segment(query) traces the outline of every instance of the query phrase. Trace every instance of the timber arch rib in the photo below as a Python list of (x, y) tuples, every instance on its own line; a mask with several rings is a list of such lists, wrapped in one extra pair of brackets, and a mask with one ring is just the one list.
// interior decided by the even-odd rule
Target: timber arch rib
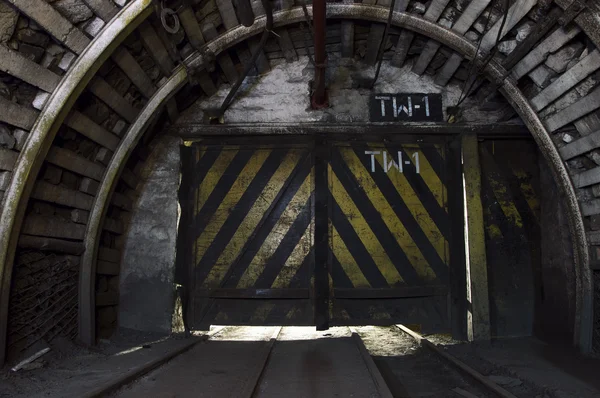
[[(0, 68), (26, 84), (41, 89), (35, 99), (41, 111), (0, 98), (0, 121), (20, 131), (29, 131), (19, 153), (3, 149), (0, 155), (4, 179), (11, 181), (2, 186), (3, 197), (0, 245), (1, 300), (0, 305), (0, 362), (4, 362), (7, 347), (12, 273), (17, 247), (31, 240), (26, 211), (30, 199), (50, 202), (87, 212), (86, 228), (78, 224), (75, 232), (63, 237), (80, 243), (59, 252), (81, 254), (79, 275), (78, 336), (87, 344), (95, 342), (95, 281), (99, 255), (101, 263), (114, 258), (114, 250), (100, 248), (102, 230), (119, 231), (114, 218), (107, 216), (110, 204), (127, 209), (122, 193), (113, 193), (120, 178), (130, 187), (135, 186), (126, 163), (140, 139), (163, 109), (173, 117), (178, 111), (169, 100), (186, 84), (189, 65), (196, 65), (194, 74), (206, 96), (215, 93), (214, 81), (197, 67), (205, 64), (208, 50), (219, 57), (235, 46), (250, 40), (264, 30), (265, 18), (261, 16), (250, 29), (240, 26), (225, 15), (225, 6), (231, 1), (217, 2), (217, 11), (226, 31), (219, 35), (211, 18), (198, 20), (189, 6), (178, 11), (189, 43), (184, 66), (174, 67), (179, 55), (177, 47), (168, 45), (159, 26), (143, 20), (151, 14), (150, 0), (132, 0), (120, 10), (111, 0), (84, 0), (92, 16), (83, 31), (43, 0), (11, 1), (12, 6), (46, 31), (74, 64), (64, 66), (62, 78), (57, 72), (56, 65), (46, 66), (9, 47), (1, 46)], [(599, 90), (596, 86), (569, 103), (556, 106), (557, 99), (565, 92), (570, 91), (596, 69), (582, 60), (569, 68), (553, 83), (536, 95), (527, 97), (518, 86), (518, 80), (542, 63), (549, 53), (557, 51), (582, 30), (590, 40), (589, 46), (599, 46), (598, 10), (591, 7), (579, 13), (569, 13), (569, 0), (555, 2), (575, 20), (569, 27), (532, 29), (527, 39), (513, 51), (523, 53), (507, 70), (506, 63), (491, 61), (485, 70), (486, 78), (496, 85), (525, 123), (548, 162), (567, 208), (577, 273), (575, 344), (584, 352), (590, 352), (592, 327), (592, 286), (588, 242), (597, 243), (596, 232), (586, 232), (583, 218), (600, 214), (599, 198), (578, 203), (577, 198), (589, 198), (600, 180), (597, 167), (580, 173), (575, 169), (568, 170), (565, 161), (584, 157), (598, 146), (593, 132), (600, 128), (596, 112), (600, 105)], [(463, 58), (474, 59), (477, 43), (464, 35), (489, 5), (489, 0), (453, 3), (458, 13), (446, 29), (438, 20), (449, 1), (433, 0), (423, 16), (406, 2), (396, 7), (392, 21), (393, 26), (402, 28), (392, 63), (402, 65), (407, 57), (400, 48), (409, 47), (415, 33), (431, 38), (432, 47), (438, 43), (453, 51), (435, 81), (446, 85)], [(374, 22), (370, 35), (381, 38), (376, 31), (387, 19), (389, 6), (379, 1), (380, 6), (361, 4), (329, 4), (327, 17), (331, 20)], [(58, 131), (67, 126), (97, 145), (94, 162), (52, 143)], [(44, 161), (53, 167), (81, 174), (78, 188), (58, 194), (37, 176)], [(110, 129), (86, 116), (83, 106), (73, 106), (84, 89), (107, 105), (116, 120)], [(124, 93), (94, 74), (109, 62), (117, 66), (129, 80), (137, 98), (126, 100)], [(128, 35), (142, 38), (146, 58), (153, 60), (153, 68), (144, 69), (121, 42)], [(296, 7), (275, 13), (275, 26), (282, 30), (304, 21), (303, 9)], [(550, 134), (572, 123), (582, 137), (559, 149)], [(536, 5), (536, 1), (516, 0), (513, 5), (515, 12), (504, 32), (508, 32)], [(236, 75), (229, 56), (217, 60), (225, 79), (232, 82)], [(483, 42), (497, 34), (500, 25), (497, 21), (484, 35)], [(556, 107), (555, 113), (539, 113), (549, 104)], [(281, 44), (286, 57), (293, 57), (293, 50)], [(418, 62), (426, 65), (432, 60), (421, 54)], [(590, 47), (588, 57), (596, 57), (598, 50)], [(563, 15), (558, 8), (551, 15)]]

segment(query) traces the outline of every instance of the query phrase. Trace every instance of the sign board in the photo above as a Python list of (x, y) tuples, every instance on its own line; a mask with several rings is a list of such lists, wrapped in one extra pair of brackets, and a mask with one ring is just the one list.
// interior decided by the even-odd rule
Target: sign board
[(438, 122), (443, 121), (443, 111), (441, 94), (402, 94), (376, 94), (371, 97), (370, 102), (370, 121), (375, 122), (388, 122), (403, 121), (410, 122), (425, 121)]

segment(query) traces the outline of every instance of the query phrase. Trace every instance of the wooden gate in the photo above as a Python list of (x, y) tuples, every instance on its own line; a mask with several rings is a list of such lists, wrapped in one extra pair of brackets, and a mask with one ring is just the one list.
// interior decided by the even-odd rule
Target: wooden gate
[[(450, 222), (451, 195), (449, 186), (461, 188), (456, 177), (451, 183), (447, 171), (449, 160), (445, 141), (404, 138), (400, 142), (377, 140), (344, 142), (327, 136), (288, 140), (304, 144), (281, 145), (282, 138), (259, 146), (258, 139), (228, 140), (226, 144), (196, 144), (182, 149), (183, 165), (181, 196), (182, 210), (177, 280), (186, 288), (186, 324), (194, 330), (212, 324), (251, 325), (317, 325), (320, 329), (333, 325), (410, 323), (422, 325), (424, 330), (448, 331), (457, 294), (464, 294), (464, 287), (451, 281), (464, 281), (464, 264), (451, 247), (451, 234), (459, 238), (456, 242), (464, 247), (462, 235), (462, 200), (455, 200), (459, 224)], [(460, 175), (460, 162), (454, 167)], [(449, 305), (453, 291), (455, 300)]]
[(449, 290), (450, 238), (450, 225), (447, 200), (445, 146), (438, 144), (397, 144), (365, 143), (357, 144), (333, 143), (328, 173), (329, 192), (331, 196), (330, 225), (331, 270), (333, 285), (332, 324), (380, 324), (411, 323), (425, 325), (430, 329), (445, 329), (448, 323), (447, 299)]
[(313, 266), (312, 237), (312, 212), (313, 184), (311, 174), (311, 149), (303, 146), (207, 146), (195, 145), (183, 149), (184, 169), (182, 200), (186, 211), (182, 211), (182, 222), (187, 224), (179, 230), (185, 233), (182, 259), (188, 272), (189, 305), (186, 311), (188, 328), (206, 328), (209, 324), (251, 325), (294, 325), (311, 324), (313, 319), (309, 291), (309, 284)]

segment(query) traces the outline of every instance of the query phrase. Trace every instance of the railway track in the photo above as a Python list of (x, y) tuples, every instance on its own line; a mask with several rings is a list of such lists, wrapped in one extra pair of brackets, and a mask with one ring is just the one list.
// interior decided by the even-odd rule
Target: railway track
[[(140, 397), (144, 396), (167, 397), (225, 397), (248, 398), (283, 397), (380, 397), (384, 398), (449, 397), (491, 397), (516, 398), (512, 394), (491, 382), (471, 368), (442, 351), (423, 337), (400, 325), (398, 328), (334, 328), (329, 332), (316, 332), (307, 328), (266, 327), (254, 328), (225, 327), (214, 331), (201, 342), (174, 357), (164, 365), (150, 369), (118, 390), (97, 391), (93, 396)], [(405, 353), (394, 356), (385, 349)]]

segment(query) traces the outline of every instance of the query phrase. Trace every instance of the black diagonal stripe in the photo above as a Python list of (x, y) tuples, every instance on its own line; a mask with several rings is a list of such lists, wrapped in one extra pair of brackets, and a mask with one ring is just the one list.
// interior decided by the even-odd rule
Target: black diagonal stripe
[(519, 178), (513, 173), (511, 165), (509, 165), (507, 160), (502, 156), (493, 156), (485, 147), (481, 146), (481, 156), (484, 169), (488, 169), (494, 172), (502, 178), (504, 185), (508, 187), (510, 195), (523, 221), (524, 227), (527, 231), (528, 235), (536, 234), (539, 229), (538, 220), (529, 205), (521, 189), (521, 184)]
[(440, 180), (441, 181), (445, 181), (445, 175), (444, 170), (445, 162), (443, 158), (440, 154), (435, 145), (420, 144), (419, 148), (421, 152), (427, 159), (432, 168)]
[(240, 172), (242, 171), (255, 152), (252, 150), (240, 150), (235, 156), (227, 168), (210, 194), (206, 202), (196, 215), (193, 226), (194, 232), (194, 239), (197, 239), (209, 223), (215, 212), (231, 188), (234, 183), (239, 177)]
[[(419, 198), (421, 202), (440, 231), (449, 242), (450, 239), (450, 224), (448, 214), (444, 208), (440, 206), (434, 194), (432, 193), (421, 175), (416, 173), (416, 169), (412, 161), (410, 165), (404, 164), (403, 167), (403, 173), (409, 183)], [(396, 147), (392, 148), (388, 148), (388, 152), (396, 158), (398, 149), (402, 151), (402, 160), (408, 160), (410, 155), (401, 148)]]
[[(212, 167), (222, 150), (222, 146), (211, 146), (197, 163), (195, 163), (194, 168), (191, 172), (192, 175), (191, 180), (194, 185), (195, 189), (197, 189), (204, 179)], [(196, 146), (195, 151), (199, 151), (201, 149)]]
[[(434, 247), (415, 219), (398, 191), (379, 163), (376, 163), (375, 173), (370, 173), (380, 191), (388, 202), (398, 218), (402, 223), (440, 281), (445, 282), (448, 280), (448, 268), (443, 259), (438, 254)], [(356, 156), (362, 161), (365, 168), (370, 171), (370, 158), (363, 156), (355, 149)]]
[(269, 181), (280, 165), (282, 161), (286, 156), (287, 150), (272, 150), (269, 155), (238, 202), (233, 209), (206, 251), (196, 268), (196, 281), (201, 284), (210, 272), (212, 267), (218, 259), (248, 212), (262, 193)]
[[(488, 172), (481, 181), (482, 185), (483, 205), (489, 209), (489, 220), (485, 222), (497, 225), (502, 233), (503, 237), (502, 246), (508, 249), (507, 254), (513, 263), (519, 263), (519, 257), (521, 254), (519, 250), (514, 250), (514, 245), (527, 248), (524, 252), (529, 252), (528, 247), (528, 243), (524, 233), (524, 230), (518, 227), (506, 217), (502, 208), (496, 197), (492, 186), (490, 182), (490, 178), (498, 179), (496, 174)], [(508, 247), (513, 245), (513, 248)]]
[(289, 286), (291, 288), (304, 288), (309, 287), (310, 283), (311, 270), (314, 268), (314, 248), (315, 247), (311, 246), (310, 251), (306, 255), (300, 267), (296, 271), (296, 272), (290, 281)]
[(345, 272), (343, 268), (338, 260), (332, 252), (331, 254), (332, 262), (331, 266), (331, 270), (334, 288), (354, 288), (353, 284), (350, 279)]
[[(311, 219), (311, 214), (312, 194), (311, 194), (285, 235), (280, 241), (275, 251), (267, 261), (260, 276), (257, 279), (254, 286), (257, 288), (270, 288), (277, 276), (281, 271), (290, 255), (299, 242), (310, 223)], [(277, 239), (277, 237), (272, 238)]]
[[(255, 254), (260, 248), (276, 223), (283, 213), (294, 196), (310, 173), (311, 167), (308, 157), (303, 157), (298, 163), (288, 178), (293, 180), (289, 181), (289, 186), (286, 182), (283, 186), (285, 190), (271, 211), (264, 214), (265, 219), (258, 223), (259, 227), (251, 241), (247, 241), (241, 256), (235, 263), (235, 267), (230, 269), (230, 273), (223, 287), (236, 287), (239, 281)], [(207, 262), (210, 267), (218, 257), (214, 257), (213, 263)], [(220, 253), (226, 246), (222, 246), (218, 252)]]
[(338, 150), (334, 150), (332, 156), (332, 167), (335, 173), (342, 184), (377, 238), (398, 271), (407, 284), (412, 285), (419, 283), (419, 278), (416, 272), (408, 258), (383, 220), (380, 213), (377, 211), (345, 162)]
[[(332, 207), (332, 222), (338, 232), (339, 236), (344, 242), (348, 250), (361, 270), (365, 277), (374, 288), (389, 287), (389, 285), (383, 276), (372, 258), (352, 226), (333, 197), (331, 201)], [(335, 252), (335, 245), (333, 249)]]

